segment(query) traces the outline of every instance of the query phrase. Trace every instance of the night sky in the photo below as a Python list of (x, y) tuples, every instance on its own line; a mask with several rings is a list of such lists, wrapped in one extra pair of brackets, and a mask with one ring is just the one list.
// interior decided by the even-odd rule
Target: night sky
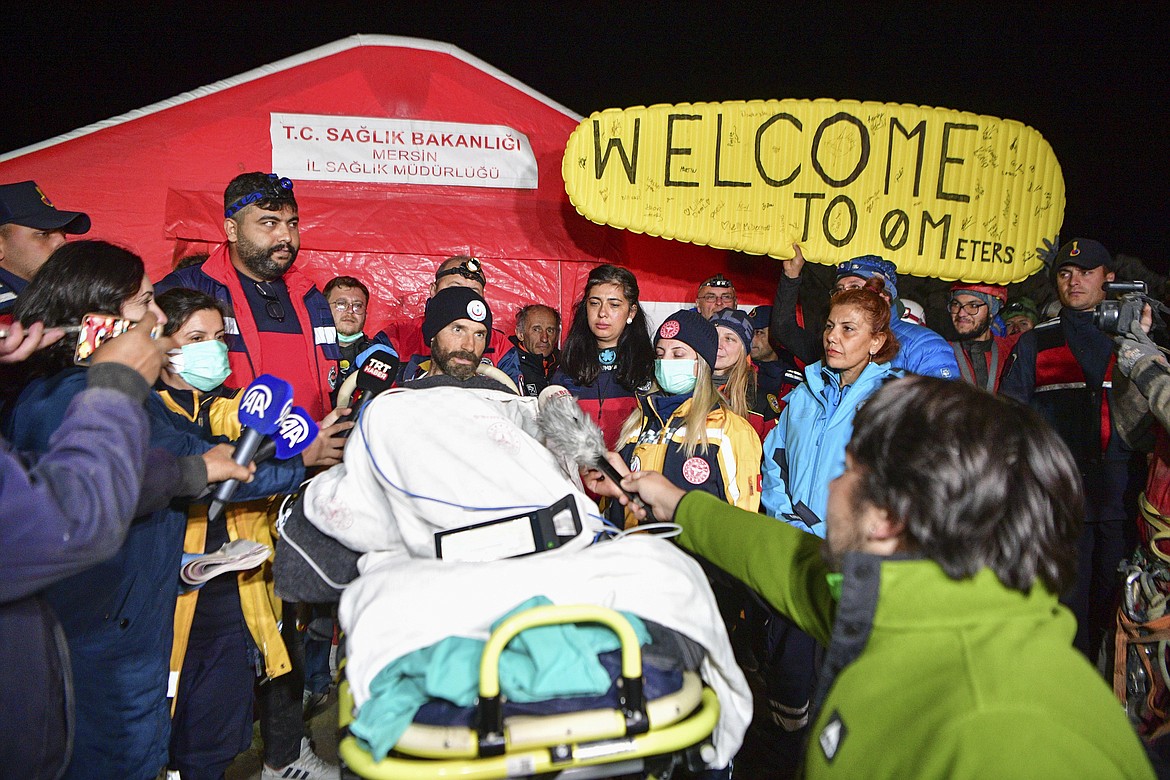
[(939, 106), (1021, 121), (1039, 130), (1051, 144), (1063, 168), (1068, 200), (1062, 237), (1095, 236), (1112, 250), (1142, 257), (1156, 269), (1167, 270), (1170, 222), (1167, 218), (1168, 155), (1170, 14), (1162, 4), (1142, 3), (1084, 12), (1072, 3), (827, 4), (814, 8), (779, 2), (767, 10), (726, 3), (421, 2), (158, 4), (117, 13), (104, 4), (9, 3), (0, 18), (4, 120), (0, 125), (0, 150), (10, 151), (356, 33), (399, 35), (451, 42), (582, 115), (605, 108), (680, 102), (824, 97)]

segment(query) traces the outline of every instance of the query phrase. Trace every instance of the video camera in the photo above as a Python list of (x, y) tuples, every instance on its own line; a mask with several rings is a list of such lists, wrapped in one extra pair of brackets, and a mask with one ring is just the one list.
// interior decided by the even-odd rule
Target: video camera
[(1151, 307), (1156, 325), (1166, 326), (1159, 313), (1170, 314), (1170, 310), (1147, 294), (1148, 290), (1146, 283), (1141, 281), (1107, 282), (1102, 287), (1106, 294), (1120, 294), (1120, 300), (1104, 300), (1095, 307), (1093, 320), (1094, 326), (1111, 336), (1129, 334), (1132, 323), (1140, 320), (1144, 306), (1148, 304)]

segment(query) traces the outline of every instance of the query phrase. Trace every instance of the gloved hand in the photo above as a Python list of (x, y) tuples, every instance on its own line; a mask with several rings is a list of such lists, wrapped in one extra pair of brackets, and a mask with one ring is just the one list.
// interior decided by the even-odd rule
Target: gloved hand
[(1114, 341), (1118, 344), (1117, 355), (1117, 367), (1126, 377), (1130, 376), (1133, 369), (1137, 362), (1146, 356), (1152, 356), (1160, 360), (1163, 364), (1167, 363), (1165, 355), (1151, 339), (1142, 327), (1138, 320), (1131, 323), (1129, 334), (1115, 336)]
[(1059, 235), (1055, 235), (1051, 242), (1046, 238), (1042, 238), (1042, 245), (1037, 247), (1035, 251), (1038, 257), (1043, 261), (1046, 266), (1051, 267), (1059, 250), (1060, 244), (1060, 240)]

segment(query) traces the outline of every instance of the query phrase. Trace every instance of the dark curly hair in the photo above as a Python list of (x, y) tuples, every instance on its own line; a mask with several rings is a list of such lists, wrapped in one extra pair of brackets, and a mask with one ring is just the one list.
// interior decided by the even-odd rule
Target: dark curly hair
[[(77, 240), (65, 243), (53, 252), (18, 299), (12, 316), (26, 326), (39, 321), (50, 327), (78, 325), (86, 313), (120, 315), (123, 304), (140, 290), (145, 273), (142, 258), (127, 249), (101, 240)], [(30, 375), (55, 373), (71, 364), (75, 339), (65, 338), (46, 349), (42, 350), (26, 363)]]
[(1060, 594), (1073, 584), (1077, 555), (1077, 540), (1083, 520), (1082, 482), (1076, 465), (1065, 443), (1035, 412), (1020, 404), (964, 383), (911, 375), (885, 384), (856, 412), (852, 437), (847, 449), (862, 477), (853, 492), (860, 504), (872, 504), (904, 524), (904, 539), (909, 550), (936, 562), (951, 579), (966, 579), (987, 567), (1004, 585), (1027, 594), (1038, 579), (1053, 594)]

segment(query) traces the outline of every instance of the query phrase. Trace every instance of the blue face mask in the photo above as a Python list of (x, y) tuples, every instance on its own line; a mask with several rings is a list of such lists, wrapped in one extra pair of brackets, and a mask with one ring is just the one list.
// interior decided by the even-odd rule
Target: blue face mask
[(339, 331), (337, 334), (337, 338), (339, 343), (344, 345), (356, 342), (363, 337), (364, 333), (360, 332), (350, 335), (341, 334)]
[(218, 340), (208, 340), (188, 344), (182, 347), (179, 354), (170, 356), (171, 367), (186, 382), (200, 391), (207, 392), (221, 385), (231, 373), (228, 358), (228, 350), (226, 344)]
[(696, 372), (697, 360), (688, 360), (680, 359), (668, 360), (656, 359), (655, 364), (655, 375), (659, 386), (662, 390), (671, 395), (679, 395), (692, 392), (697, 382)]

